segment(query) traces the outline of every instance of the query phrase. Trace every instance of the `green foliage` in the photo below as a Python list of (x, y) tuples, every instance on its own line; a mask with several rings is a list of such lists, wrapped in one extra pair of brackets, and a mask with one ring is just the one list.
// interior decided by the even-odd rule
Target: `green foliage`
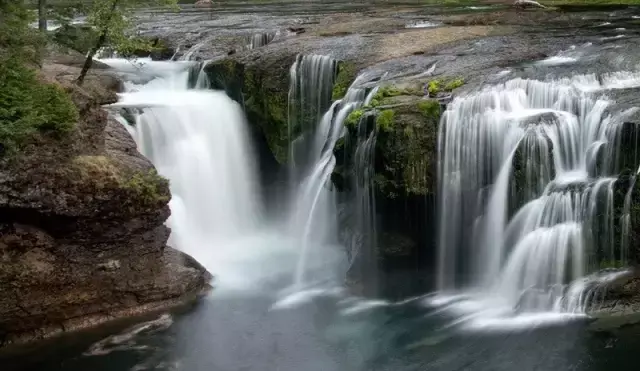
[(0, 1), (0, 144), (10, 152), (16, 151), (31, 138), (37, 135), (47, 135), (56, 138), (61, 138), (72, 132), (78, 119), (78, 113), (70, 98), (59, 86), (39, 81), (34, 67), (38, 63), (39, 51), (43, 40), (36, 31), (30, 29), (28, 25), (31, 19), (28, 13), (22, 5)]
[(158, 203), (164, 203), (169, 202), (168, 181), (157, 173), (155, 169), (151, 169), (148, 171), (137, 171), (128, 175), (116, 166), (108, 157), (102, 156), (92, 156), (79, 156), (73, 159), (72, 168), (79, 172), (79, 179), (82, 183), (89, 182), (93, 183), (98, 190), (109, 189), (122, 189), (129, 193), (134, 199), (139, 201), (142, 205), (155, 205)]
[(388, 132), (393, 131), (395, 111), (388, 109), (380, 112), (376, 118), (376, 126), (379, 131)]
[(349, 128), (355, 128), (358, 124), (360, 120), (364, 113), (364, 111), (360, 109), (359, 109), (352, 111), (347, 117), (345, 121), (345, 125)]
[(426, 118), (433, 118), (439, 121), (440, 111), (440, 103), (436, 100), (423, 100), (419, 102), (418, 101), (417, 106), (422, 115)]
[(429, 81), (428, 86), (428, 91), (430, 96), (436, 96), (440, 92), (449, 92), (460, 87), (464, 84), (464, 80), (460, 78), (447, 78), (440, 80), (437, 79)]
[(438, 94), (441, 90), (442, 83), (438, 80), (433, 80), (428, 83), (428, 91), (431, 96), (434, 96)]
[(335, 80), (333, 89), (332, 94), (332, 99), (337, 100), (343, 98), (347, 91), (349, 87), (355, 79), (357, 71), (355, 65), (350, 62), (340, 62), (338, 66), (338, 72)]
[(60, 45), (62, 45), (85, 54), (89, 52), (96, 44), (98, 39), (98, 34), (92, 27), (84, 25), (64, 25), (53, 33), (53, 40)]
[(78, 119), (78, 114), (75, 106), (71, 101), (68, 95), (57, 85), (41, 83), (37, 80), (35, 72), (21, 64), (15, 58), (6, 62), (0, 68), (0, 119), (0, 141), (7, 149), (12, 150), (16, 149), (30, 137), (35, 134), (46, 134), (60, 139), (72, 132)]
[(604, 260), (599, 262), (599, 269), (615, 269), (625, 267), (625, 263), (623, 261), (613, 260)]
[(445, 91), (451, 91), (460, 87), (464, 85), (464, 80), (460, 78), (458, 78), (448, 82), (444, 87)]
[(375, 95), (374, 95), (370, 104), (371, 107), (376, 107), (385, 104), (384, 100), (387, 98), (410, 95), (423, 95), (420, 91), (414, 89), (406, 88), (401, 89), (393, 86), (384, 86), (379, 88)]
[(39, 63), (40, 55), (40, 49), (43, 47), (45, 39), (39, 32), (30, 28), (28, 24), (35, 20), (34, 13), (28, 11), (20, 1), (16, 1), (0, 0), (0, 64), (6, 64), (6, 60), (10, 58), (15, 58), (29, 64), (35, 64)]
[(122, 187), (131, 191), (141, 200), (146, 204), (151, 204), (167, 202), (169, 201), (169, 196), (166, 191), (167, 180), (162, 177), (153, 169), (147, 172), (136, 172), (128, 179), (123, 181), (121, 184)]

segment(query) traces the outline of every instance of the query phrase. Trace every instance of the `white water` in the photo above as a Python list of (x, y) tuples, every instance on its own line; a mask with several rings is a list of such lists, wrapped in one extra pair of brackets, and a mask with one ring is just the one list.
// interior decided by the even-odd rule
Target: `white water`
[[(292, 141), (291, 159), (292, 167), (292, 174), (301, 174), (300, 180), (294, 179), (292, 208), (290, 222), (292, 229), (298, 233), (302, 247), (294, 279), (294, 287), (298, 290), (303, 289), (318, 280), (317, 273), (309, 269), (309, 263), (314, 255), (312, 249), (338, 249), (346, 260), (346, 250), (337, 243), (337, 214), (335, 196), (330, 178), (335, 166), (334, 148), (338, 139), (344, 135), (344, 122), (350, 113), (364, 104), (376, 91), (372, 91), (367, 98), (365, 89), (358, 87), (365, 77), (359, 76), (348, 89), (344, 97), (331, 104), (320, 117), (316, 115), (328, 105), (337, 63), (331, 57), (314, 55), (299, 56), (291, 69), (290, 114), (294, 119), (290, 121), (290, 130), (291, 136), (297, 130), (301, 130), (299, 137)], [(323, 268), (331, 272), (336, 272), (336, 266)], [(300, 147), (306, 148), (305, 156), (300, 156)], [(312, 274), (316, 274), (315, 279), (309, 279)], [(303, 121), (311, 116), (311, 122)], [(313, 123), (314, 117), (318, 117), (317, 121)], [(353, 250), (351, 260), (355, 259)], [(344, 269), (340, 274), (344, 277)]]
[(172, 214), (167, 223), (172, 232), (168, 243), (191, 255), (215, 275), (214, 285), (224, 290), (248, 290), (262, 288), (270, 279), (290, 273), (295, 265), (296, 247), (288, 236), (267, 225), (264, 217), (256, 171), (255, 160), (242, 108), (222, 92), (188, 89), (190, 69), (199, 70), (199, 64), (187, 62), (149, 62), (133, 67), (125, 60), (101, 60), (122, 71), (130, 71), (134, 68), (141, 73), (156, 77), (145, 85), (127, 84), (128, 92), (120, 95), (120, 101), (112, 107), (138, 107), (143, 109), (134, 127), (129, 129), (138, 145), (139, 151), (153, 162), (159, 173), (169, 179), (172, 196), (170, 203)]
[(624, 236), (615, 235), (614, 194), (618, 172), (619, 143), (623, 121), (633, 110), (616, 113), (607, 113), (614, 103), (597, 91), (633, 86), (638, 83), (637, 73), (618, 72), (600, 76), (590, 75), (545, 82), (531, 80), (515, 79), (471, 95), (457, 98), (450, 104), (442, 119), (439, 136), (439, 213), (440, 217), (438, 279), (440, 294), (431, 301), (431, 305), (442, 306), (460, 315), (458, 322), (474, 328), (488, 328), (501, 324), (508, 327), (565, 319), (573, 315), (581, 315), (590, 309), (589, 291), (618, 277), (618, 271), (595, 275), (586, 274), (597, 271), (599, 262), (625, 262), (626, 256)]

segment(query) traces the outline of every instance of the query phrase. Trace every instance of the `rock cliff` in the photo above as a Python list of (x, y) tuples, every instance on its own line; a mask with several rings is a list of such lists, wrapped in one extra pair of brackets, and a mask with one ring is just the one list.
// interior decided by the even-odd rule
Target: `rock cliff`
[(115, 94), (107, 89), (117, 87), (117, 80), (100, 70), (90, 75), (84, 87), (79, 88), (69, 82), (77, 72), (76, 68), (50, 62), (42, 68), (47, 79), (57, 81), (70, 94), (80, 113), (80, 121), (69, 139), (34, 138), (19, 155), (1, 157), (0, 166), (0, 346), (43, 338), (62, 332), (87, 327), (113, 319), (166, 308), (192, 300), (208, 288), (209, 273), (190, 257), (166, 245), (170, 232), (164, 223), (170, 213), (168, 202), (170, 198), (168, 182), (157, 174), (151, 163), (137, 152), (135, 144), (124, 127), (110, 118), (100, 105), (115, 102)]

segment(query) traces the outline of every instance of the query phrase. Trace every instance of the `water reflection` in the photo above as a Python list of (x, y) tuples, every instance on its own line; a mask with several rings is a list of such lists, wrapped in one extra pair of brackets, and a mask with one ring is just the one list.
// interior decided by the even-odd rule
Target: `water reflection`
[(89, 337), (73, 345), (56, 343), (46, 351), (39, 350), (21, 359), (2, 360), (11, 370), (118, 371), (164, 370), (253, 371), (279, 370), (334, 371), (472, 370), (476, 371), (557, 370), (603, 371), (608, 370), (636, 370), (632, 357), (640, 345), (639, 329), (629, 328), (610, 333), (589, 331), (586, 322), (580, 321), (522, 331), (478, 332), (462, 331), (446, 325), (448, 321), (444, 313), (429, 308), (423, 296), (395, 303), (379, 302), (374, 303), (331, 295), (320, 295), (298, 306), (274, 309), (273, 298), (266, 295), (224, 298), (209, 297), (188, 313), (161, 316), (147, 322), (119, 330), (117, 334), (98, 339)]

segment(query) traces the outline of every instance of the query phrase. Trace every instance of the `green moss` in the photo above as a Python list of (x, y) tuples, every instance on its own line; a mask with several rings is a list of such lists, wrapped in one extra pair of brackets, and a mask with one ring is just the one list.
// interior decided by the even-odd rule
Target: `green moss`
[(0, 143), (9, 151), (17, 150), (31, 138), (35, 135), (46, 135), (59, 139), (65, 137), (72, 132), (78, 119), (77, 109), (66, 92), (58, 85), (43, 83), (38, 81), (35, 71), (25, 66), (24, 62), (16, 58), (9, 57), (9, 59), (0, 62), (0, 114)]
[(111, 186), (118, 186), (120, 182), (121, 176), (119, 169), (105, 156), (79, 156), (73, 159), (71, 167), (79, 172), (80, 180), (83, 182), (89, 181), (96, 185), (97, 189), (107, 188)]
[(355, 64), (348, 62), (341, 61), (338, 65), (338, 72), (335, 80), (333, 89), (332, 94), (332, 99), (337, 100), (343, 98), (347, 91), (349, 87), (355, 79), (357, 72)]
[(431, 96), (435, 96), (436, 95), (440, 92), (442, 88), (442, 84), (440, 80), (433, 80), (428, 83), (428, 91)]
[(415, 95), (420, 96), (424, 95), (418, 89), (412, 88), (398, 88), (394, 86), (384, 86), (379, 88), (375, 95), (372, 98), (370, 105), (373, 107), (375, 107), (389, 103), (389, 101), (385, 102), (386, 98), (391, 98), (399, 96)]
[(84, 183), (89, 182), (93, 184), (97, 190), (110, 189), (121, 189), (127, 191), (136, 200), (140, 201), (143, 205), (154, 205), (158, 203), (165, 203), (169, 201), (170, 197), (168, 190), (168, 181), (157, 173), (155, 169), (151, 169), (148, 171), (138, 171), (128, 175), (117, 167), (108, 157), (102, 156), (78, 156), (72, 160), (72, 168), (78, 172), (80, 182)]
[(611, 261), (609, 260), (599, 261), (599, 269), (606, 269), (621, 268), (625, 266), (625, 262), (616, 260)]
[(439, 121), (440, 113), (440, 103), (436, 100), (423, 100), (417, 103), (418, 109), (425, 118), (434, 118)]
[(204, 69), (214, 89), (222, 89), (234, 100), (243, 105), (249, 122), (256, 127), (263, 133), (271, 151), (278, 162), (287, 163), (289, 134), (288, 121), (288, 88), (286, 77), (289, 71), (285, 69), (273, 69), (255, 65), (245, 65), (231, 58), (227, 58), (207, 65)]
[(460, 78), (459, 78), (452, 80), (447, 83), (444, 88), (445, 91), (451, 91), (460, 87), (464, 85), (464, 80)]
[(441, 92), (450, 92), (464, 85), (464, 80), (460, 78), (445, 78), (439, 79), (429, 81), (427, 85), (427, 89), (431, 97), (435, 96)]
[(345, 124), (348, 128), (355, 128), (358, 124), (360, 120), (364, 113), (365, 112), (361, 109), (358, 109), (353, 111), (346, 117)]
[(137, 199), (141, 200), (144, 204), (149, 205), (168, 202), (170, 198), (167, 191), (168, 181), (157, 173), (155, 169), (152, 169), (146, 172), (135, 172), (130, 178), (121, 181), (121, 187), (128, 190), (135, 195)]
[(369, 108), (374, 108), (380, 106), (380, 101), (377, 99), (376, 98), (372, 98), (370, 102), (367, 106), (364, 107)]
[(388, 132), (392, 131), (394, 126), (394, 119), (395, 113), (392, 109), (387, 109), (380, 112), (376, 118), (376, 126), (379, 131)]

